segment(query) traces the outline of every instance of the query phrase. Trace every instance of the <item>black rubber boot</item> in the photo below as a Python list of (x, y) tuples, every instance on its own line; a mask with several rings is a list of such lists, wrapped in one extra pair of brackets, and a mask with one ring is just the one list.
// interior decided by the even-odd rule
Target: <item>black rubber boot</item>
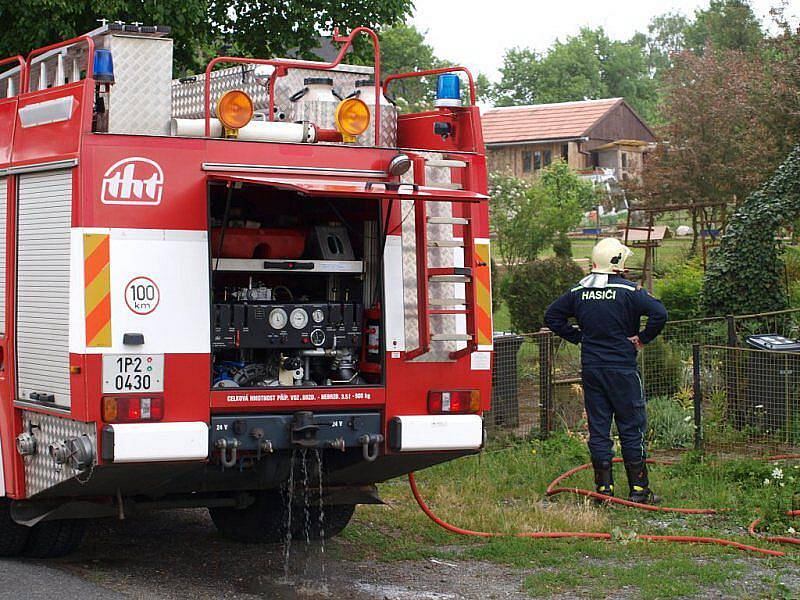
[(644, 461), (634, 462), (629, 462), (625, 461), (625, 468), (630, 490), (629, 501), (645, 504), (659, 504), (662, 499), (653, 493), (649, 486), (649, 480), (647, 466)]
[(592, 463), (594, 471), (595, 489), (598, 493), (610, 496), (614, 496), (612, 461), (608, 460), (594, 460), (593, 458)]

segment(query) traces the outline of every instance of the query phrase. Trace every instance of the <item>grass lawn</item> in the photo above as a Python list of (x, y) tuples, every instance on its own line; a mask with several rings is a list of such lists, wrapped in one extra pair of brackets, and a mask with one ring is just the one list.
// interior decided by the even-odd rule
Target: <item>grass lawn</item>
[[(491, 451), (428, 469), (417, 476), (421, 492), (435, 512), (447, 521), (467, 529), (502, 532), (533, 531), (577, 531), (612, 532), (615, 541), (573, 540), (529, 540), (509, 538), (486, 539), (457, 536), (437, 527), (417, 507), (405, 479), (394, 480), (379, 487), (388, 506), (363, 506), (334, 548), (336, 552), (379, 561), (418, 560), (484, 561), (513, 568), (520, 588), (532, 597), (598, 597), (667, 598), (690, 597), (798, 597), (800, 590), (800, 553), (789, 548), (787, 558), (764, 558), (717, 546), (657, 543), (632, 540), (632, 533), (695, 535), (728, 538), (765, 547), (780, 548), (748, 537), (744, 527), (751, 519), (769, 509), (772, 489), (763, 486), (776, 464), (741, 461), (719, 463), (686, 457), (676, 466), (656, 466), (652, 471), (652, 484), (670, 506), (732, 508), (730, 512), (718, 516), (678, 515), (599, 506), (582, 498), (564, 495), (546, 499), (543, 493), (549, 481), (562, 472), (587, 460), (586, 448), (580, 440), (560, 434), (547, 442), (530, 441), (505, 450)], [(589, 488), (592, 484), (590, 471), (577, 474), (568, 484)], [(615, 467), (618, 490), (626, 491), (623, 468)], [(774, 530), (783, 534), (790, 523), (772, 520)], [(792, 464), (781, 464), (788, 482), (789, 474), (800, 473)]]
[[(672, 238), (663, 241), (663, 245), (656, 250), (655, 268), (657, 272), (663, 272), (673, 265), (685, 260), (691, 247), (691, 238)], [(593, 238), (572, 239), (572, 245), (573, 259), (591, 258), (591, 251), (597, 241)], [(645, 254), (644, 249), (633, 247), (634, 255), (629, 259), (627, 266), (637, 268), (642, 266)], [(553, 255), (549, 251), (546, 256)]]

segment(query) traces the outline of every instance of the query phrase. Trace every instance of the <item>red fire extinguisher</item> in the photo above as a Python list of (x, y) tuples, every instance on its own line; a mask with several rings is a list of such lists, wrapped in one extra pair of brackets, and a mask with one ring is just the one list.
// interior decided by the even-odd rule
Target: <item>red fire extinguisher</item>
[(364, 311), (364, 342), (362, 345), (362, 357), (360, 368), (361, 372), (381, 374), (381, 333), (380, 329), (381, 319), (381, 308), (379, 303)]

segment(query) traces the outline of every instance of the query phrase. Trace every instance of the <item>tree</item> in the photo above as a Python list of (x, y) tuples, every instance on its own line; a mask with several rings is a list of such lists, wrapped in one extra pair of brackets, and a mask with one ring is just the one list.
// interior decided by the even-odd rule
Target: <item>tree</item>
[(165, 0), (157, 2), (153, 0), (97, 0), (91, 3), (66, 0), (51, 0), (45, 3), (40, 0), (0, 0), (0, 12), (3, 18), (3, 34), (0, 38), (0, 55), (7, 56), (18, 54), (25, 56), (31, 50), (88, 32), (98, 27), (100, 18), (170, 26), (175, 43), (175, 59), (181, 70), (189, 67), (198, 68), (208, 34), (206, 0)]
[[(357, 26), (377, 27), (399, 23), (413, 8), (413, 0), (316, 0), (312, 3), (302, 0), (209, 0), (209, 10), (213, 33), (230, 43), (234, 52), (247, 56), (282, 56), (289, 52), (307, 58), (315, 58), (313, 51), (318, 45), (320, 32), (340, 27), (343, 33)], [(361, 47), (369, 42), (360, 40)], [(367, 54), (371, 57), (371, 49)]]
[(209, 57), (223, 47), (246, 56), (272, 57), (284, 55), (293, 50), (300, 55), (313, 58), (312, 50), (318, 46), (320, 31), (339, 25), (345, 30), (360, 24), (375, 27), (400, 21), (412, 8), (412, 0), (316, 0), (312, 10), (304, 0), (285, 0), (278, 2), (258, 0), (96, 0), (90, 3), (66, 0), (0, 0), (0, 13), (3, 17), (3, 35), (0, 39), (0, 52), (5, 56), (17, 54), (26, 55), (30, 50), (87, 32), (97, 27), (100, 18), (171, 26), (175, 45), (176, 73), (196, 72), (204, 67)]
[(517, 47), (506, 50), (503, 59), (503, 66), (499, 69), (501, 76), (500, 82), (491, 89), (491, 96), (495, 104), (499, 106), (508, 106), (534, 104), (538, 103), (541, 94), (539, 76), (541, 55), (531, 49)]
[[(400, 24), (381, 31), (382, 68), (385, 74), (428, 70), (450, 66), (450, 64), (436, 57), (433, 48), (425, 42), (424, 33), (410, 25)], [(436, 94), (435, 78), (409, 78), (395, 81), (391, 86), (391, 93), (394, 97), (400, 110), (406, 112), (416, 112), (433, 107)]]
[(590, 183), (580, 179), (564, 162), (557, 161), (544, 170), (541, 176), (532, 183), (506, 175), (494, 173), (490, 175), (490, 195), (492, 199), (490, 221), (497, 238), (495, 246), (503, 263), (510, 269), (536, 259), (543, 250), (552, 244), (556, 236), (565, 233), (579, 223), (582, 213), (582, 206), (590, 204), (595, 193)]
[(685, 33), (690, 21), (681, 13), (669, 12), (655, 17), (649, 22), (647, 41), (648, 58), (652, 74), (657, 78), (664, 71), (672, 66), (672, 56), (681, 52), (685, 47)]
[(749, 53), (733, 50), (719, 50), (712, 47), (699, 56), (687, 50), (674, 57), (674, 67), (665, 73), (661, 117), (663, 125), (659, 132), (664, 142), (649, 158), (643, 173), (643, 197), (654, 207), (660, 204), (717, 202), (733, 204), (743, 199), (769, 176), (785, 155), (787, 145), (797, 143), (799, 119), (797, 108), (800, 88), (796, 79), (789, 80), (794, 66), (779, 67), (769, 61), (763, 53)]
[(696, 11), (694, 21), (689, 23), (684, 33), (686, 46), (696, 53), (701, 55), (708, 46), (723, 50), (754, 51), (764, 37), (761, 25), (750, 4), (749, 0), (711, 0), (709, 8)]
[(492, 96), (496, 104), (502, 106), (570, 101), (611, 97), (625, 97), (631, 105), (647, 118), (652, 112), (652, 106), (656, 96), (656, 90), (650, 75), (646, 52), (647, 39), (640, 33), (626, 42), (610, 40), (602, 28), (583, 28), (577, 35), (569, 37), (563, 42), (557, 40), (546, 53), (540, 54), (529, 48), (512, 48), (505, 53), (500, 81), (492, 90)]
[(798, 146), (760, 189), (751, 195), (736, 212), (722, 237), (720, 245), (712, 254), (712, 260), (705, 277), (700, 305), (708, 315), (721, 315), (746, 312), (755, 313), (784, 309), (788, 302), (783, 286), (784, 266), (782, 259), (783, 247), (777, 236), (781, 228), (796, 222), (800, 217), (800, 146)]

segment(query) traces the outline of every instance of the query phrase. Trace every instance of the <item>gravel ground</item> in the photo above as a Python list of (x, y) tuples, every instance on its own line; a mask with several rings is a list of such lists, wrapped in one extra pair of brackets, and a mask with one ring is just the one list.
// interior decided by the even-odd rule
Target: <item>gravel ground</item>
[[(83, 593), (67, 595), (84, 598), (235, 599), (269, 598), (276, 599), (345, 597), (349, 600), (383, 600), (520, 599), (529, 597), (521, 591), (522, 573), (510, 568), (474, 561), (427, 560), (384, 563), (336, 560), (324, 555), (319, 543), (294, 542), (291, 551), (287, 578), (284, 568), (284, 547), (243, 545), (227, 541), (217, 533), (205, 510), (182, 510), (151, 513), (146, 517), (117, 521), (109, 520), (93, 524), (80, 550), (67, 558), (40, 564), (8, 561), (1, 568), (0, 589), (11, 590), (19, 584), (19, 591), (7, 597), (35, 597), (14, 571), (7, 571), (7, 565), (25, 573), (24, 579), (30, 581), (30, 574), (37, 575), (41, 591), (48, 590), (49, 595), (76, 585)], [(6, 578), (11, 588), (1, 584)]]
[[(269, 598), (274, 599), (342, 598), (349, 600), (462, 600), (483, 599), (516, 600), (530, 597), (522, 590), (522, 581), (534, 570), (521, 570), (481, 561), (433, 558), (411, 561), (378, 562), (333, 559), (329, 543), (327, 556), (319, 543), (294, 542), (286, 573), (284, 547), (243, 545), (227, 541), (217, 533), (205, 509), (158, 512), (124, 521), (107, 520), (92, 525), (80, 550), (72, 556), (59, 560), (43, 562), (0, 561), (0, 598), (65, 597), (93, 599), (153, 599), (184, 600)], [(758, 562), (736, 558), (751, 566), (752, 585), (742, 580), (743, 587), (758, 591), (763, 572)], [(779, 577), (789, 589), (800, 589), (797, 567), (787, 567)], [(707, 588), (703, 597), (724, 598), (726, 593)], [(336, 554), (341, 557), (341, 545)]]

